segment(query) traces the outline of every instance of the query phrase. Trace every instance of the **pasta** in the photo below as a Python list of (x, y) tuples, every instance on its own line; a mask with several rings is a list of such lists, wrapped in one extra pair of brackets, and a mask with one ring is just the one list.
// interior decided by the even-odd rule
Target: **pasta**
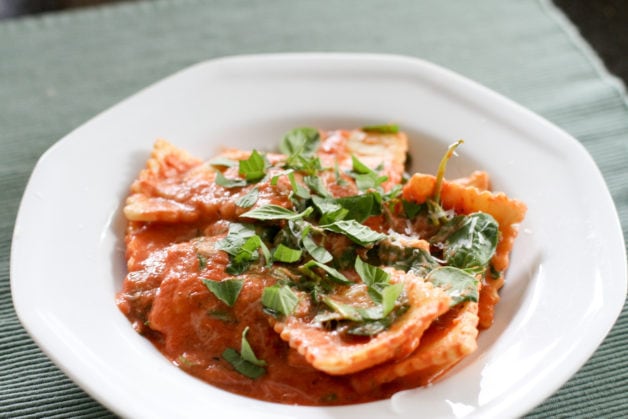
[(123, 211), (128, 221), (125, 237), (128, 274), (115, 300), (135, 329), (181, 369), (213, 385), (240, 394), (274, 402), (309, 405), (351, 404), (386, 398), (399, 390), (431, 383), (476, 349), (479, 329), (490, 327), (519, 224), (525, 216), (526, 205), (501, 193), (491, 193), (488, 174), (479, 170), (462, 179), (445, 180), (444, 168), (457, 144), (448, 149), (437, 174), (405, 174), (408, 139), (396, 126), (386, 125), (325, 132), (310, 128), (293, 129), (282, 138), (279, 152), (227, 149), (207, 163), (163, 140), (157, 140), (145, 167), (133, 183)]

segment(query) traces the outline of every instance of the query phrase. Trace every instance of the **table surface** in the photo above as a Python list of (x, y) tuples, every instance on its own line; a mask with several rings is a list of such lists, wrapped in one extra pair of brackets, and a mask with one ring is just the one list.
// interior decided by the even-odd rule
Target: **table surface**
[[(569, 132), (584, 145), (600, 168), (617, 208), (624, 235), (628, 235), (628, 102), (623, 84), (606, 70), (603, 63), (566, 18), (550, 1), (484, 0), (478, 2), (398, 1), (393, 8), (383, 0), (295, 2), (288, 0), (166, 0), (115, 5), (0, 21), (0, 175), (0, 379), (0, 417), (108, 417), (113, 415), (77, 387), (41, 352), (19, 323), (12, 305), (9, 284), (9, 261), (11, 237), (20, 199), (32, 170), (40, 155), (59, 139), (85, 121), (143, 87), (193, 63), (220, 56), (248, 53), (313, 51), (374, 52), (403, 54), (422, 58), (454, 70), (497, 91), (537, 113)], [(628, 316), (625, 304), (622, 314), (602, 345), (576, 375), (552, 396), (529, 413), (528, 417), (614, 417), (624, 415), (628, 408)]]

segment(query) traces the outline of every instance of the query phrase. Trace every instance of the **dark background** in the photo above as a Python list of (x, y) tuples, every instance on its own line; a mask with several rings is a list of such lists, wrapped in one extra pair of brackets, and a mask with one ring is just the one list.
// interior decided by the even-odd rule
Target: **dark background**
[[(602, 59), (609, 71), (619, 77), (628, 85), (628, 0), (554, 0), (555, 5), (559, 7), (577, 27), (585, 38)], [(22, 16), (75, 8), (86, 7), (111, 3), (127, 2), (136, 0), (0, 0), (0, 19), (8, 19)]]

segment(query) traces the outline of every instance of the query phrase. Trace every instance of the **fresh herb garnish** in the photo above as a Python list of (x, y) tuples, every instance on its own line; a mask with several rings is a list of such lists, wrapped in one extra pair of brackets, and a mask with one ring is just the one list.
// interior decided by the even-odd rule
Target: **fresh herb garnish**
[(257, 182), (263, 178), (266, 174), (266, 170), (269, 165), (264, 156), (261, 155), (257, 150), (253, 150), (251, 154), (247, 159), (239, 161), (239, 174), (245, 178), (247, 182), (252, 183)]
[(310, 155), (315, 152), (320, 140), (320, 135), (318, 129), (307, 127), (295, 128), (286, 133), (279, 144), (279, 148), (282, 153), (289, 156), (304, 155)]
[(265, 310), (274, 316), (286, 316), (291, 315), (298, 303), (298, 297), (291, 289), (288, 285), (275, 284), (271, 286), (264, 288), (262, 295), (262, 304)]
[(230, 262), (226, 270), (229, 274), (236, 275), (241, 274), (247, 270), (251, 263), (259, 259), (258, 249), (261, 249), (267, 261), (270, 259), (269, 251), (261, 239), (252, 228), (246, 225), (237, 223), (232, 223), (229, 227), (229, 232), (226, 237), (216, 242), (215, 248), (227, 252), (230, 256)]
[(259, 195), (259, 191), (257, 187), (255, 187), (242, 196), (235, 202), (238, 207), (244, 208), (248, 208), (253, 206), (257, 202)]
[(197, 258), (199, 265), (199, 271), (200, 271), (204, 270), (207, 266), (207, 257), (199, 253), (197, 253)]
[(293, 249), (280, 243), (277, 248), (273, 251), (272, 256), (272, 260), (278, 262), (288, 263), (292, 263), (296, 262), (301, 259), (302, 251), (298, 249)]
[(461, 269), (450, 266), (445, 266), (433, 270), (427, 275), (426, 280), (448, 293), (451, 299), (450, 307), (465, 301), (472, 301), (477, 302), (479, 298), (478, 287), (478, 283), (477, 279), (467, 272)]
[(308, 208), (300, 213), (294, 211), (280, 206), (269, 204), (251, 210), (241, 215), (244, 218), (250, 218), (264, 221), (273, 220), (289, 220), (300, 219), (308, 216), (313, 210), (312, 208)]
[(342, 234), (346, 236), (360, 246), (368, 246), (377, 242), (387, 237), (386, 234), (377, 232), (369, 228), (368, 226), (361, 224), (354, 220), (342, 220), (329, 224), (319, 226), (325, 230), (326, 230)]
[[(314, 279), (320, 279), (327, 278), (333, 282), (344, 285), (350, 285), (353, 283), (347, 279), (344, 275), (337, 270), (329, 266), (319, 262), (315, 260), (310, 260), (305, 264), (299, 267), (300, 271), (307, 276)], [(314, 267), (324, 271), (325, 275), (326, 276), (322, 277), (317, 273), (315, 272)]]
[(266, 370), (265, 368), (266, 362), (257, 358), (246, 338), (249, 329), (247, 326), (242, 333), (240, 354), (234, 348), (228, 348), (223, 352), (222, 357), (231, 364), (235, 370), (249, 378), (256, 379), (265, 374)]
[(371, 216), (381, 214), (380, 196), (373, 192), (368, 192), (363, 194), (339, 198), (334, 201), (347, 211), (344, 219), (348, 220), (352, 219), (358, 222), (362, 222)]
[(481, 212), (465, 215), (458, 215), (442, 226), (438, 233), (430, 239), (430, 243), (442, 249), (443, 257), (447, 264), (458, 268), (477, 271), (484, 271), (495, 252), (498, 240), (499, 230), (498, 224), (491, 215)]
[(237, 165), (238, 165), (238, 161), (234, 160), (224, 157), (218, 157), (213, 159), (208, 163), (212, 166), (223, 167), (233, 167)]
[(324, 198), (331, 197), (330, 192), (326, 188), (321, 178), (317, 176), (305, 176), (303, 180), (306, 185), (315, 193), (319, 195)]
[(307, 235), (302, 238), (302, 242), (303, 246), (313, 259), (320, 263), (324, 264), (329, 262), (333, 260), (333, 256), (323, 247), (316, 244), (313, 239), (310, 235)]
[(362, 131), (366, 132), (370, 132), (384, 134), (397, 134), (399, 131), (399, 126), (395, 124), (384, 124), (382, 125), (371, 125), (362, 127)]
[(234, 188), (246, 186), (247, 183), (245, 179), (237, 178), (226, 178), (221, 172), (217, 171), (215, 178), (215, 183), (220, 186), (227, 188)]
[(231, 279), (225, 279), (221, 281), (217, 281), (206, 279), (202, 279), (202, 281), (209, 291), (213, 293), (216, 297), (227, 305), (231, 307), (234, 305), (241, 290), (243, 285), (243, 280), (230, 278)]
[(411, 220), (422, 211), (423, 211), (425, 207), (424, 205), (402, 199), (401, 201), (404, 212), (406, 217)]
[(356, 186), (357, 186), (359, 190), (364, 191), (371, 189), (375, 189), (388, 179), (388, 177), (380, 175), (375, 171), (371, 169), (363, 163), (356, 157), (352, 155), (353, 172), (353, 176), (356, 182)]

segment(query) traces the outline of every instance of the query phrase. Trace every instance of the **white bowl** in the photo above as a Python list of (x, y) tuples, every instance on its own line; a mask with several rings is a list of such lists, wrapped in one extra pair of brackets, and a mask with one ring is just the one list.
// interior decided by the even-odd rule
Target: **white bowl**
[[(396, 56), (357, 54), (288, 54), (232, 57), (205, 62), (183, 70), (125, 100), (64, 137), (41, 157), (26, 188), (16, 223), (11, 253), (11, 287), (15, 308), (26, 329), (49, 357), (71, 378), (97, 400), (117, 414), (137, 418), (196, 417), (200, 416), (266, 418), (403, 417), (489, 417), (520, 416), (552, 394), (587, 360), (606, 335), (619, 314), (626, 294), (626, 260), (622, 233), (610, 195), (594, 162), (578, 142), (546, 121), (484, 87), (422, 60)], [(446, 146), (460, 137), (466, 141), (448, 167), (448, 178), (463, 175), (476, 168), (490, 172), (494, 188), (525, 202), (529, 209), (516, 243), (493, 327), (480, 335), (478, 351), (455, 367), (444, 379), (430, 387), (400, 392), (389, 400), (343, 407), (300, 407), (263, 402), (224, 392), (192, 377), (170, 364), (146, 339), (136, 334), (113, 301), (125, 275), (121, 206), (130, 184), (146, 161), (155, 138), (162, 137), (200, 157), (209, 158), (224, 145), (246, 148), (270, 149), (292, 127), (348, 128), (387, 122), (397, 123), (410, 135), (414, 169), (433, 173)]]

